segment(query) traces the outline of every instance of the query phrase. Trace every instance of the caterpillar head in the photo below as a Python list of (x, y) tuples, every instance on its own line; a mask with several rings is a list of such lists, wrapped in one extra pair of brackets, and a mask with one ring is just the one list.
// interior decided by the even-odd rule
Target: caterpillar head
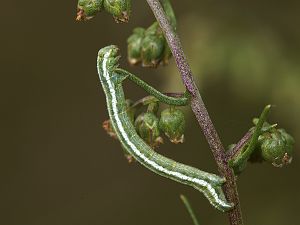
[(120, 57), (118, 54), (119, 50), (119, 48), (115, 45), (109, 45), (111, 46), (107, 46), (99, 50), (98, 55), (98, 61), (101, 61), (106, 60), (107, 64), (110, 68), (117, 67), (118, 61)]
[(103, 4), (103, 0), (79, 0), (78, 2), (77, 11), (77, 15), (76, 19), (77, 21), (88, 20), (94, 17), (98, 11), (99, 12), (102, 8)]

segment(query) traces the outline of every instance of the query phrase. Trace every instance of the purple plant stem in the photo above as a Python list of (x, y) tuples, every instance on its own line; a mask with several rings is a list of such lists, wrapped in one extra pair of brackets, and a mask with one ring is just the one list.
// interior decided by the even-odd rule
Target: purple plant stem
[(195, 82), (190, 68), (185, 57), (180, 40), (175, 32), (172, 28), (160, 3), (159, 0), (147, 0), (147, 1), (162, 29), (177, 65), (183, 82), (186, 88), (192, 96), (191, 101), (191, 108), (203, 132), (210, 147), (218, 167), (219, 173), (226, 178), (226, 182), (223, 187), (227, 200), (234, 203), (235, 207), (231, 210), (228, 213), (229, 220), (231, 225), (242, 225), (243, 223), (236, 182), (234, 174), (231, 168), (227, 164), (225, 151), (223, 146), (211, 120), (208, 113)]

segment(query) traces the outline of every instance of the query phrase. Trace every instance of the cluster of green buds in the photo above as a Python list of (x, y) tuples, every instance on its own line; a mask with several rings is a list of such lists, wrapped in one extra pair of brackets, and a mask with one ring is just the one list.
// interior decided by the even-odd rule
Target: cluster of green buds
[(158, 107), (158, 103), (150, 103), (146, 113), (143, 113), (139, 116), (137, 118), (135, 122), (136, 129), (141, 138), (154, 149), (163, 143), (163, 139), (161, 133), (165, 134), (172, 143), (177, 144), (184, 142), (185, 120), (184, 114), (181, 110), (176, 108), (172, 106), (164, 110), (160, 114), (160, 119), (157, 115)]
[(157, 22), (155, 22), (147, 29), (141, 28), (141, 27), (133, 29), (133, 34), (129, 37), (127, 41), (128, 45), (128, 60), (130, 64), (135, 65), (141, 63), (145, 67), (155, 67), (160, 64), (164, 65), (168, 63), (168, 59), (171, 57), (171, 53), (162, 31)]
[(241, 173), (245, 168), (248, 161), (253, 162), (267, 162), (271, 164), (276, 167), (282, 167), (291, 163), (293, 150), (294, 141), (293, 137), (289, 134), (283, 129), (277, 129), (277, 124), (270, 125), (269, 123), (265, 122), (270, 109), (272, 105), (267, 105), (264, 109), (259, 119), (257, 118), (253, 119), (254, 125), (244, 137), (237, 145), (234, 144), (229, 146), (227, 154), (229, 166), (233, 169), (236, 175)]
[[(184, 113), (179, 109), (172, 106), (165, 109), (159, 113), (159, 103), (156, 98), (150, 96), (150, 98), (145, 98), (141, 100), (134, 103), (130, 100), (127, 99), (126, 102), (127, 114), (135, 128), (136, 131), (141, 138), (153, 149), (157, 148), (164, 143), (163, 134), (173, 143), (176, 144), (183, 143), (184, 141), (185, 120)], [(102, 125), (105, 131), (113, 138), (118, 139), (110, 120), (105, 120)], [(133, 159), (132, 156), (124, 149), (124, 154), (128, 161), (132, 163)], [(142, 106), (147, 106), (147, 111), (141, 111), (140, 108)], [(139, 113), (137, 114), (137, 110)]]
[(130, 14), (131, 14), (131, 0), (78, 0), (77, 11), (77, 15), (76, 20), (80, 21), (84, 20), (88, 20), (94, 17), (96, 14), (104, 9), (107, 12), (111, 14), (114, 18), (116, 22), (128, 22)]
[[(292, 160), (292, 157), (294, 141), (293, 137), (289, 134), (283, 129), (277, 129), (273, 124), (273, 126), (267, 123), (265, 123), (262, 130), (263, 132), (258, 139), (258, 143), (256, 151), (256, 159), (262, 160), (268, 162), (270, 162), (273, 166), (277, 167), (281, 167), (290, 164)], [(254, 119), (254, 125), (257, 121), (257, 119)]]
[[(133, 65), (140, 64), (145, 67), (157, 67), (159, 64), (164, 65), (168, 64), (169, 59), (172, 55), (172, 54), (165, 38), (162, 31), (157, 22), (154, 22), (151, 26), (146, 29), (139, 27), (134, 29), (132, 35), (127, 39), (128, 47), (128, 59), (129, 63)], [(171, 25), (174, 30), (176, 30), (176, 20), (174, 12), (169, 0), (161, 1), (164, 10)]]

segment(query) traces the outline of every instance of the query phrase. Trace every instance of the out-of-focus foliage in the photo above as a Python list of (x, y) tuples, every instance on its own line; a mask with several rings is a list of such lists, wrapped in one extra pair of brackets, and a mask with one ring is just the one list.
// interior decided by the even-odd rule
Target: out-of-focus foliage
[[(201, 17), (200, 15), (191, 15), (180, 19), (180, 25), (179, 30), (182, 35), (184, 47), (188, 56), (189, 62), (200, 87), (215, 82), (226, 79), (226, 83), (233, 92), (241, 98), (252, 99), (264, 98), (266, 102), (271, 104), (276, 103), (289, 119), (288, 120), (291, 124), (296, 121), (300, 122), (299, 118), (300, 112), (300, 88), (300, 70), (299, 57), (291, 51), (290, 46), (286, 46), (284, 41), (277, 35), (275, 31), (260, 28), (247, 31), (243, 30), (239, 30), (225, 29), (223, 24), (218, 24)], [(173, 80), (167, 83), (174, 89), (177, 86), (178, 76), (173, 76)], [(174, 66), (169, 68), (168, 73), (176, 74), (178, 69)], [(295, 136), (300, 137), (300, 128), (298, 125)]]

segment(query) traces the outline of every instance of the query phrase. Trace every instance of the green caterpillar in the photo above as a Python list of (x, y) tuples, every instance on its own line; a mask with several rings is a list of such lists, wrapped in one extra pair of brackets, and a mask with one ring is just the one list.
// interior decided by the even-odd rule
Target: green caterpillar
[[(122, 73), (121, 70), (117, 70), (117, 64), (119, 59), (117, 46), (112, 45), (103, 48), (99, 51), (97, 61), (97, 67), (100, 80), (106, 97), (108, 113), (112, 124), (118, 138), (126, 150), (140, 163), (152, 171), (160, 175), (171, 179), (183, 184), (191, 186), (203, 193), (205, 196), (214, 207), (221, 211), (228, 211), (233, 207), (233, 203), (228, 203), (222, 190), (225, 179), (213, 174), (202, 171), (193, 167), (176, 162), (159, 154), (154, 151), (139, 137), (126, 112), (126, 106), (122, 83), (126, 78), (133, 80), (129, 73)], [(168, 104), (173, 103), (178, 105), (178, 99), (166, 96)], [(153, 93), (156, 95), (163, 95), (161, 94)], [(162, 97), (160, 100), (165, 101)]]

